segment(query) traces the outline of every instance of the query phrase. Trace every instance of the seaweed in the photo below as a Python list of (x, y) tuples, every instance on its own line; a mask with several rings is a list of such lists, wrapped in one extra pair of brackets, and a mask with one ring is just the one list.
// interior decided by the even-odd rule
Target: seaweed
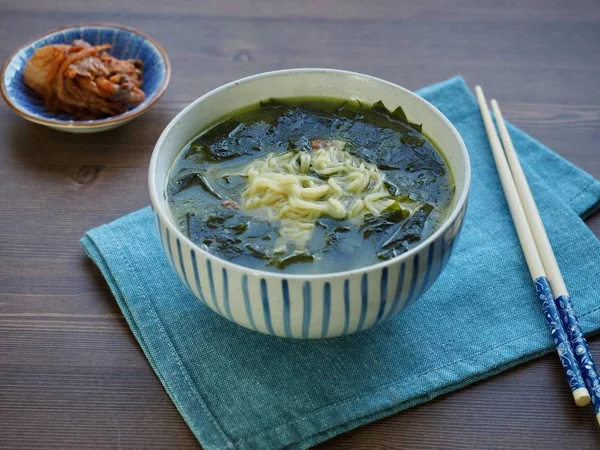
[(398, 106), (394, 111), (390, 111), (383, 103), (380, 99), (371, 106), (371, 110), (379, 114), (381, 114), (387, 117), (391, 120), (395, 120), (408, 125), (416, 130), (420, 133), (422, 130), (422, 125), (410, 122), (402, 107)]
[(393, 248), (397, 250), (401, 249), (406, 250), (415, 244), (421, 241), (422, 235), (425, 225), (426, 220), (433, 210), (433, 206), (428, 204), (424, 204), (417, 209), (410, 217), (400, 224), (400, 225), (393, 235), (386, 240), (381, 246), (382, 250)]
[(193, 186), (198, 186), (213, 197), (220, 200), (223, 198), (212, 186), (205, 176), (200, 172), (188, 172), (182, 174), (170, 181), (168, 187), (170, 196), (174, 196), (182, 192), (183, 190), (188, 189)]
[(251, 256), (262, 260), (269, 261), (272, 259), (272, 255), (268, 254), (266, 249), (261, 247), (256, 244), (252, 243), (248, 243), (244, 245), (244, 248), (248, 251)]
[(408, 135), (403, 135), (401, 138), (401, 142), (406, 145), (413, 147), (419, 147), (425, 144), (425, 140), (423, 137), (415, 135), (411, 135), (407, 134)]
[(335, 120), (332, 116), (327, 117), (297, 108), (292, 108), (280, 116), (277, 120), (273, 135), (275, 140), (289, 142), (296, 148), (301, 148), (304, 141), (307, 137), (319, 136), (328, 140), (336, 136), (332, 132), (332, 124)]
[(278, 269), (284, 269), (292, 264), (313, 262), (315, 258), (314, 254), (305, 250), (300, 252), (293, 250), (289, 251), (289, 249), (279, 252), (274, 253), (272, 250), (261, 246), (256, 243), (247, 243), (244, 247), (252, 257), (265, 261), (267, 266), (274, 267)]
[(293, 264), (302, 263), (309, 263), (314, 261), (315, 257), (314, 255), (308, 252), (302, 252), (300, 253), (295, 253), (290, 255), (279, 257), (275, 257), (271, 259), (267, 265), (280, 269), (284, 269), (289, 266)]
[(389, 231), (390, 228), (403, 221), (408, 216), (408, 211), (402, 208), (393, 208), (389, 207), (381, 214), (375, 217), (373, 214), (369, 214), (364, 218), (360, 228), (361, 228), (363, 236), (366, 239), (373, 235), (380, 235)]
[(254, 153), (261, 150), (264, 145), (273, 145), (272, 139), (269, 139), (269, 132), (273, 126), (265, 122), (259, 122), (249, 125), (234, 122), (232, 126), (215, 128), (223, 128), (224, 133), (213, 137), (214, 129), (200, 136), (191, 142), (190, 147), (196, 154), (196, 160), (198, 163), (207, 162), (212, 163), (224, 161), (234, 158)]
[(410, 248), (415, 244), (421, 241), (424, 232), (427, 219), (433, 210), (433, 206), (428, 204), (424, 204), (420, 206), (410, 215), (408, 210), (404, 209), (397, 200), (379, 216), (368, 215), (363, 221), (361, 228), (364, 239), (371, 239), (375, 245), (378, 259), (388, 259), (404, 252)]
[(269, 99), (259, 102), (259, 106), (262, 108), (269, 109), (278, 109), (287, 107), (287, 105), (281, 101), (273, 98), (269, 98)]

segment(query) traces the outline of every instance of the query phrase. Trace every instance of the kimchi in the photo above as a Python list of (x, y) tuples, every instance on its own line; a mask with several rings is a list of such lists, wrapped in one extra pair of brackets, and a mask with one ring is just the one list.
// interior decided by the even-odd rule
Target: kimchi
[(48, 45), (37, 49), (27, 62), (24, 71), (24, 82), (40, 96), (49, 111), (67, 113), (79, 119), (93, 119), (121, 114), (143, 102), (146, 96), (141, 88), (143, 83), (143, 64), (141, 60), (120, 60), (110, 55), (107, 51), (112, 45), (108, 44), (93, 46), (82, 40), (75, 40), (71, 45), (65, 44)]

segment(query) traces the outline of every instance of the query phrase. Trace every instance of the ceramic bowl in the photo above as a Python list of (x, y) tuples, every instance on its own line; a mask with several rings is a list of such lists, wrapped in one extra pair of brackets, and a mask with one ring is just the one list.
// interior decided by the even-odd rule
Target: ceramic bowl
[[(69, 26), (50, 31), (17, 49), (4, 63), (0, 77), (0, 87), (3, 98), (15, 113), (28, 120), (58, 130), (76, 133), (89, 133), (102, 131), (118, 127), (141, 115), (152, 107), (165, 91), (170, 79), (170, 61), (164, 49), (153, 39), (141, 32), (125, 26), (109, 24)], [(101, 119), (89, 120), (78, 120), (66, 114), (54, 113), (47, 110), (38, 95), (25, 85), (23, 79), (23, 72), (26, 63), (36, 49), (49, 44), (71, 43), (76, 39), (83, 39), (93, 45), (111, 43), (112, 47), (109, 51), (112, 56), (121, 59), (141, 59), (144, 64), (143, 74), (144, 82), (142, 88), (146, 95), (143, 103), (120, 115)]]
[[(293, 69), (259, 74), (230, 83), (212, 91), (196, 100), (179, 113), (165, 129), (154, 148), (149, 170), (149, 189), (159, 237), (169, 260), (181, 279), (194, 295), (215, 312), (240, 325), (263, 333), (290, 338), (325, 338), (351, 334), (367, 329), (396, 315), (414, 302), (435, 282), (447, 263), (460, 230), (466, 206), (470, 180), (469, 156), (459, 133), (443, 114), (419, 96), (397, 85), (367, 75), (330, 69)], [(169, 213), (165, 190), (170, 167), (182, 148), (205, 127), (230, 113), (269, 98), (300, 97), (317, 96), (357, 99), (369, 105), (381, 99), (390, 110), (402, 105), (410, 121), (423, 124), (423, 130), (439, 146), (453, 174), (456, 190), (450, 213), (445, 221), (431, 236), (404, 254), (387, 261), (350, 271), (312, 275), (294, 275), (265, 272), (234, 264), (205, 251), (190, 241), (177, 227)]]

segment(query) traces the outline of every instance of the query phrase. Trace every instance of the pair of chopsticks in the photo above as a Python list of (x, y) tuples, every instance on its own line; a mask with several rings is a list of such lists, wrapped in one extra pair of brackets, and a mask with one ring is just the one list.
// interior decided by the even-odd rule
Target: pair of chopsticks
[(484, 94), (480, 86), (476, 86), (475, 91), (499, 176), (523, 252), (559, 356), (575, 401), (578, 406), (586, 406), (591, 400), (598, 423), (600, 424), (600, 380), (589, 348), (580, 327), (565, 284), (539, 213), (496, 100), (490, 100), (502, 142), (501, 144), (489, 111)]

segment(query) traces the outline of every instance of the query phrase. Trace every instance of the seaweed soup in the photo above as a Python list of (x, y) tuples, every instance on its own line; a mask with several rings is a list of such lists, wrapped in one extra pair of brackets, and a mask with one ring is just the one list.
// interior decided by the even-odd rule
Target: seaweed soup
[[(390, 112), (381, 101), (369, 106), (353, 101), (330, 98), (303, 97), (268, 100), (231, 114), (201, 132), (184, 147), (171, 168), (166, 193), (171, 215), (181, 231), (200, 247), (225, 260), (255, 269), (281, 273), (314, 274), (338, 272), (368, 266), (400, 255), (431, 235), (447, 216), (455, 190), (448, 165), (420, 125), (411, 123), (400, 107)], [(281, 190), (290, 188), (270, 180), (294, 181), (289, 173), (299, 178), (293, 195), (282, 203)], [(316, 150), (328, 155), (337, 165), (333, 168), (319, 163), (322, 170), (317, 170)], [(277, 166), (282, 174), (266, 173), (256, 186), (250, 186), (250, 176)], [(265, 198), (265, 202), (279, 200), (277, 210), (260, 207), (243, 207)], [(324, 192), (331, 187), (330, 192), (338, 192), (336, 199), (329, 200)], [(303, 217), (305, 207), (316, 208)], [(341, 176), (336, 166), (347, 170)], [(259, 169), (247, 169), (254, 162)], [(337, 175), (338, 184), (329, 178)], [(369, 192), (377, 183), (378, 191)], [(360, 169), (365, 175), (353, 174)], [(302, 216), (298, 223), (292, 218)]]

